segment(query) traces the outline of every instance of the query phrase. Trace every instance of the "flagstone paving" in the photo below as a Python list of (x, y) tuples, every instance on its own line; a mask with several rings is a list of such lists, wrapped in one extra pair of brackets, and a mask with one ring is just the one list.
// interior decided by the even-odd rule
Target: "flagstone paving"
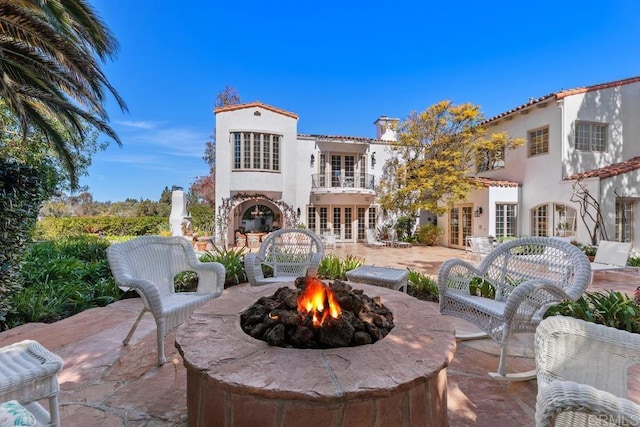
[[(0, 333), (0, 347), (25, 339), (34, 339), (63, 358), (65, 365), (59, 376), (62, 426), (186, 426), (186, 372), (175, 346), (175, 329), (166, 336), (167, 363), (161, 367), (156, 366), (155, 324), (149, 314), (145, 316), (129, 345), (123, 346), (122, 341), (141, 309), (141, 299), (135, 298), (121, 300), (106, 307), (88, 310), (70, 318), (51, 324), (32, 323)], [(499, 347), (489, 339), (460, 342), (448, 371), (448, 413), (450, 426), (533, 426), (537, 387), (535, 381), (504, 383), (492, 379), (486, 374), (497, 367)], [(427, 274), (436, 275), (442, 262), (453, 257), (472, 258), (463, 251), (439, 247), (414, 246), (409, 248), (369, 248), (360, 244), (341, 244), (327, 252), (342, 255), (351, 254), (366, 260), (366, 264), (419, 270)], [(597, 273), (590, 289), (614, 289), (631, 294), (640, 283), (640, 272), (632, 270)], [(508, 370), (522, 371), (534, 368), (531, 334), (524, 334), (511, 346)], [(631, 399), (640, 401), (640, 372), (631, 371)], [(473, 331), (473, 326), (463, 320), (447, 317), (459, 330)]]

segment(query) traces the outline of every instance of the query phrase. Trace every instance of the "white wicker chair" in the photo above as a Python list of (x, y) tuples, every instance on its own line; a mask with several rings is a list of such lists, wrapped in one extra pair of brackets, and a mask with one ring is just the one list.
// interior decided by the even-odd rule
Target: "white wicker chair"
[[(321, 238), (312, 232), (304, 229), (280, 229), (269, 234), (263, 241), (258, 252), (245, 255), (244, 264), (248, 280), (251, 286), (261, 285), (286, 281), (293, 281), (296, 277), (304, 276), (309, 268), (317, 269), (324, 253)], [(263, 265), (270, 267), (273, 271), (273, 277), (265, 277), (262, 269)]]
[[(107, 256), (114, 277), (118, 285), (134, 288), (140, 295), (144, 303), (144, 307), (122, 344), (127, 345), (146, 311), (150, 311), (154, 316), (157, 326), (158, 365), (162, 365), (166, 360), (164, 353), (164, 337), (166, 332), (183, 323), (196, 308), (220, 295), (224, 289), (225, 269), (222, 264), (214, 262), (203, 263), (199, 261), (190, 243), (183, 237), (142, 236), (126, 242), (113, 244), (107, 250)], [(177, 274), (184, 271), (195, 271), (199, 277), (197, 292), (175, 292), (174, 279)]]
[(542, 321), (536, 330), (535, 339), (538, 390), (536, 408), (536, 426), (585, 426), (618, 425), (631, 426), (640, 424), (640, 405), (627, 399), (627, 371), (630, 366), (640, 363), (640, 335), (564, 316), (552, 316)]
[[(63, 361), (60, 357), (49, 351), (37, 342), (30, 340), (26, 340), (4, 347), (0, 349), (0, 402), (16, 400), (34, 415), (38, 423), (46, 425), (60, 426), (59, 417), (58, 399), (59, 385), (57, 379), (57, 375), (63, 367)], [(37, 402), (43, 399), (48, 399), (50, 413)]]
[[(460, 339), (473, 339), (489, 336), (501, 346), (500, 360), (497, 373), (489, 373), (494, 378), (512, 380), (523, 380), (535, 378), (535, 372), (506, 375), (506, 362), (508, 343), (511, 335), (516, 333), (533, 332), (549, 307), (565, 300), (575, 300), (581, 296), (589, 284), (591, 273), (588, 258), (576, 246), (560, 240), (541, 237), (528, 237), (503, 243), (490, 252), (478, 267), (464, 260), (452, 259), (444, 262), (439, 271), (440, 313), (466, 319), (481, 329), (483, 333), (456, 337)], [(495, 288), (495, 299), (470, 294), (470, 285), (485, 280)]]
[(488, 237), (467, 237), (468, 245), (471, 251), (475, 256), (477, 261), (483, 260), (481, 259), (490, 253), (494, 248), (493, 244)]

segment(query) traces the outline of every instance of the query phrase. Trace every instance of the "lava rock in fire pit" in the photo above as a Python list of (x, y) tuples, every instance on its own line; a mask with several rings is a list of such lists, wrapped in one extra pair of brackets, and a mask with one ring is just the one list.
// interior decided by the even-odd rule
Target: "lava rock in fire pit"
[(296, 280), (296, 289), (281, 287), (271, 296), (261, 298), (241, 314), (240, 320), (243, 331), (253, 337), (265, 341), (274, 346), (302, 348), (333, 348), (371, 344), (385, 337), (393, 328), (393, 313), (384, 305), (379, 297), (370, 297), (361, 290), (352, 288), (348, 283), (338, 280), (326, 283), (314, 277), (301, 277)]

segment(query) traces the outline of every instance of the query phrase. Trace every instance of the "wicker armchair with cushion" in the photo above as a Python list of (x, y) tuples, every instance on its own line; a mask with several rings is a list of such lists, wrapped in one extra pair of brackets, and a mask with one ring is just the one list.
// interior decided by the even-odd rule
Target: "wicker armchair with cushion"
[[(324, 254), (322, 242), (319, 236), (309, 230), (299, 229), (280, 229), (269, 234), (263, 241), (258, 252), (245, 255), (244, 262), (245, 269), (249, 283), (253, 286), (295, 280), (296, 277), (304, 276), (309, 268), (317, 269)], [(272, 271), (272, 277), (265, 277), (263, 266)]]
[(553, 316), (543, 320), (537, 328), (535, 336), (535, 345), (538, 391), (536, 407), (536, 426), (586, 426), (618, 425), (631, 426), (640, 424), (640, 405), (627, 398), (627, 372), (630, 366), (640, 364), (640, 335), (564, 316)]
[[(484, 332), (467, 336), (457, 336), (458, 339), (469, 339), (489, 336), (501, 346), (500, 359), (497, 373), (490, 373), (495, 379), (522, 380), (534, 378), (535, 372), (506, 375), (506, 359), (509, 340), (513, 333), (533, 333), (548, 308), (562, 301), (578, 299), (585, 291), (590, 281), (591, 272), (588, 259), (580, 249), (570, 243), (544, 237), (530, 237), (513, 240), (503, 243), (490, 252), (478, 267), (460, 259), (453, 259), (443, 262), (439, 274), (440, 313), (467, 319)], [(480, 288), (493, 290), (494, 295), (477, 293)]]
[[(166, 332), (183, 323), (196, 308), (219, 296), (224, 289), (225, 269), (222, 264), (215, 262), (199, 262), (191, 244), (183, 237), (142, 236), (126, 242), (113, 244), (107, 250), (107, 256), (114, 277), (118, 285), (135, 289), (143, 299), (144, 307), (122, 344), (127, 345), (146, 311), (153, 313), (157, 328), (158, 366), (166, 362), (164, 352), (164, 337)], [(195, 271), (199, 277), (197, 292), (175, 292), (174, 279), (177, 274), (184, 271)]]
[[(17, 423), (34, 420), (40, 425), (60, 426), (59, 418), (58, 397), (59, 387), (57, 375), (62, 369), (63, 361), (60, 357), (49, 351), (37, 342), (32, 340), (25, 340), (0, 349), (0, 403), (5, 414), (0, 416), (0, 420), (12, 421), (11, 425), (25, 425)], [(43, 399), (48, 399), (49, 412), (37, 402)]]

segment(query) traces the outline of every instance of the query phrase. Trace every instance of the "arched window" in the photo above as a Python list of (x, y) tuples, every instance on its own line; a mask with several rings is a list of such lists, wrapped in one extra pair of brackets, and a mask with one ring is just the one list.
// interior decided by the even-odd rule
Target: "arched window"
[(551, 203), (539, 205), (531, 209), (531, 236), (551, 236), (568, 237), (576, 235), (577, 223), (577, 210), (565, 204)]

